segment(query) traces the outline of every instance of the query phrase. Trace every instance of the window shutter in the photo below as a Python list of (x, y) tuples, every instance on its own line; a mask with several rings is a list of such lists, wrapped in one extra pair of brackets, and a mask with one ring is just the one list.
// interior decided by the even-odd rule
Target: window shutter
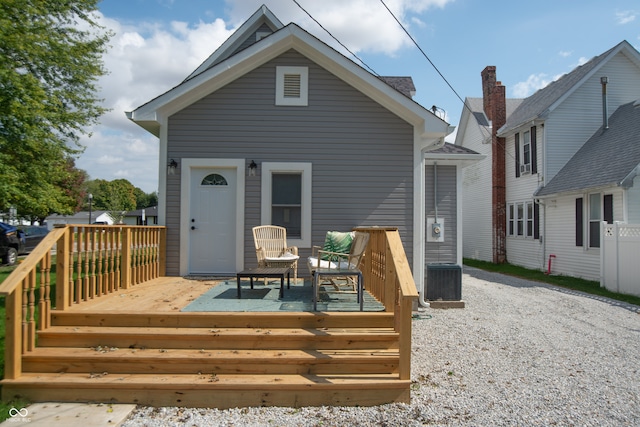
[(515, 175), (516, 177), (520, 177), (520, 156), (519, 133), (515, 133)]
[(613, 195), (604, 195), (604, 207), (603, 205), (604, 213), (604, 218), (603, 218), (608, 224), (612, 224), (613, 222)]
[(539, 239), (540, 235), (540, 226), (539, 215), (539, 204), (534, 201), (534, 205), (533, 206), (534, 210), (533, 215), (534, 215), (533, 222), (534, 232), (534, 236), (533, 234), (534, 239)]
[(537, 145), (536, 126), (532, 126), (530, 135), (531, 137), (531, 173), (533, 174), (537, 173)]
[(575, 206), (575, 222), (576, 226), (575, 231), (576, 234), (575, 239), (575, 246), (584, 246), (583, 233), (583, 198), (577, 198)]

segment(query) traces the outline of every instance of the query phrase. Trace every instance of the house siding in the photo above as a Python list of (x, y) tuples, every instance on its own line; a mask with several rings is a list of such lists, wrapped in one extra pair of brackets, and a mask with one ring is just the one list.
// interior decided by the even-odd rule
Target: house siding
[[(544, 210), (553, 221), (547, 221), (546, 243), (547, 257), (552, 254), (556, 256), (552, 261), (552, 273), (573, 276), (596, 281), (600, 281), (600, 248), (587, 248), (588, 241), (585, 235), (585, 246), (575, 246), (575, 199), (581, 197), (587, 202), (589, 193), (584, 193), (547, 200)], [(616, 188), (612, 188), (600, 194), (613, 194), (613, 209), (614, 221), (620, 221), (623, 216), (623, 190)], [(586, 217), (583, 224), (586, 228), (588, 221)], [(585, 216), (587, 211), (585, 207)]]
[[(437, 218), (444, 218), (444, 242), (429, 242), (425, 235), (425, 270), (428, 263), (457, 263), (458, 226), (457, 205), (457, 166), (440, 166), (435, 167), (427, 164), (425, 172), (425, 211), (426, 217), (434, 218), (436, 214), (435, 204), (437, 201)], [(434, 172), (437, 168), (437, 186), (434, 190)], [(426, 226), (425, 233), (431, 233), (430, 229)]]
[[(606, 76), (610, 79), (607, 87), (608, 113), (612, 114), (619, 106), (640, 99), (640, 69), (628, 60), (623, 54), (619, 53), (600, 69), (562, 103), (559, 107), (554, 110), (545, 124), (547, 134), (546, 171), (545, 182), (549, 182), (579, 149), (596, 131), (602, 124), (602, 92), (600, 77)], [(635, 80), (636, 84), (629, 84)]]
[[(357, 226), (397, 226), (408, 257), (412, 260), (413, 188), (412, 168), (413, 160), (413, 127), (375, 102), (292, 49), (211, 94), (203, 94), (203, 98), (170, 117), (168, 129), (168, 158), (210, 158), (255, 160), (259, 169), (257, 176), (246, 178), (245, 201), (244, 266), (249, 267), (257, 265), (251, 228), (261, 223), (261, 163), (266, 162), (312, 162), (312, 243), (321, 246), (327, 230), (348, 230)], [(309, 66), (309, 105), (305, 107), (275, 105), (276, 66)], [(179, 255), (180, 195), (180, 174), (167, 176), (168, 275), (178, 274), (179, 268)], [(310, 254), (310, 248), (299, 248), (302, 260)]]
[(483, 134), (480, 127), (472, 117), (466, 123), (464, 147), (486, 156), (483, 160), (465, 167), (462, 172), (462, 188), (464, 204), (464, 208), (462, 213), (464, 234), (463, 245), (463, 257), (491, 262), (493, 258), (492, 244), (492, 200), (491, 195), (492, 163), (490, 137), (487, 133)]
[[(534, 193), (541, 183), (542, 177), (540, 161), (543, 151), (542, 142), (544, 126), (536, 126), (536, 154), (538, 161), (538, 173), (525, 173), (516, 178), (515, 171), (516, 156), (515, 147), (515, 135), (510, 135), (506, 140), (506, 158), (505, 162), (506, 178), (506, 199), (507, 205), (517, 203), (532, 202)], [(507, 249), (507, 262), (528, 268), (537, 269), (544, 268), (544, 248), (539, 240), (528, 237), (507, 235), (506, 245)], [(542, 226), (544, 222), (542, 210), (540, 210), (540, 232), (545, 233)], [(530, 130), (530, 125), (517, 130), (522, 136), (522, 132)]]
[(630, 224), (640, 224), (640, 176), (636, 176), (633, 182), (633, 186), (628, 189), (627, 192), (628, 208), (626, 217), (626, 221)]

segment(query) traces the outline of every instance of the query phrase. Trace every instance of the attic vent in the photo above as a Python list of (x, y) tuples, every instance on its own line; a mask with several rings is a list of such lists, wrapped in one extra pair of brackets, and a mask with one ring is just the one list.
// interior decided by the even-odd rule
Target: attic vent
[(282, 66), (284, 67), (276, 67), (276, 94), (275, 105), (301, 106), (308, 106), (308, 67), (302, 67)]
[(283, 94), (284, 98), (300, 98), (301, 82), (301, 76), (298, 74), (284, 74), (284, 90)]

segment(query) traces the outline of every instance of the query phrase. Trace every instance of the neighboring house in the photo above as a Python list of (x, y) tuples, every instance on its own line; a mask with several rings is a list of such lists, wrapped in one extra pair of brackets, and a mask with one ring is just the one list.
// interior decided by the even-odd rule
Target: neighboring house
[[(460, 206), (456, 180), (464, 163), (478, 156), (468, 150), (447, 150), (443, 139), (453, 130), (447, 123), (411, 99), (414, 89), (410, 77), (378, 78), (294, 24), (284, 26), (264, 5), (181, 84), (127, 114), (130, 119), (160, 138), (159, 223), (167, 226), (167, 275), (204, 274), (229, 274), (257, 264), (251, 229), (260, 224), (277, 224), (287, 227), (289, 245), (298, 246), (302, 257), (309, 256), (312, 245), (321, 245), (327, 230), (348, 230), (357, 226), (397, 226), (408, 258), (413, 266), (426, 264), (428, 252), (434, 252), (425, 241), (427, 220), (434, 198), (426, 194), (432, 186), (428, 165), (434, 155), (442, 178), (437, 182), (452, 192), (438, 191), (438, 199), (453, 198), (444, 227), (445, 240), (431, 245), (453, 245), (441, 259), (461, 263), (459, 231)], [(416, 268), (413, 273), (419, 286), (423, 282), (424, 268)], [(445, 216), (445, 207), (439, 208), (438, 215)]]
[(107, 224), (112, 225), (113, 221), (107, 211), (99, 211), (92, 211), (91, 214), (87, 211), (82, 211), (72, 215), (62, 215), (54, 214), (47, 217), (45, 221), (46, 225), (49, 230), (53, 229), (55, 224)]
[(158, 208), (157, 206), (153, 206), (144, 209), (140, 209), (126, 212), (123, 217), (123, 223), (127, 225), (158, 225), (158, 213), (157, 215)]
[[(504, 99), (504, 87), (495, 79), (495, 67), (488, 67), (482, 72), (483, 90), (483, 107), (481, 111), (477, 100), (467, 100), (471, 112), (464, 112), (460, 127), (470, 131), (458, 133), (455, 144), (489, 154), (488, 158), (464, 172), (464, 198), (467, 208), (479, 199), (492, 200), (492, 214), (488, 217), (486, 203), (477, 217), (474, 210), (465, 211), (465, 257), (496, 261), (505, 260), (524, 267), (547, 270), (551, 258), (553, 273), (570, 275), (595, 280), (600, 280), (600, 221), (637, 221), (639, 216), (640, 192), (636, 175), (640, 161), (638, 154), (638, 109), (635, 103), (640, 97), (640, 53), (624, 41), (521, 101)], [(478, 149), (487, 131), (492, 133), (491, 153)], [(482, 123), (482, 112), (491, 120), (492, 113), (499, 121), (492, 123)], [(474, 122), (478, 115), (481, 121), (479, 125)]]

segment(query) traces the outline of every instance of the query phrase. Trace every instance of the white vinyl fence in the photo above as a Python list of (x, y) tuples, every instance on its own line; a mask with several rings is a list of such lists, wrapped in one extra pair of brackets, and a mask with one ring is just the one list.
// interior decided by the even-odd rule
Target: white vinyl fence
[(615, 292), (640, 296), (640, 225), (631, 225), (617, 222), (613, 224), (603, 223), (602, 230), (601, 261), (601, 286), (611, 291)]

